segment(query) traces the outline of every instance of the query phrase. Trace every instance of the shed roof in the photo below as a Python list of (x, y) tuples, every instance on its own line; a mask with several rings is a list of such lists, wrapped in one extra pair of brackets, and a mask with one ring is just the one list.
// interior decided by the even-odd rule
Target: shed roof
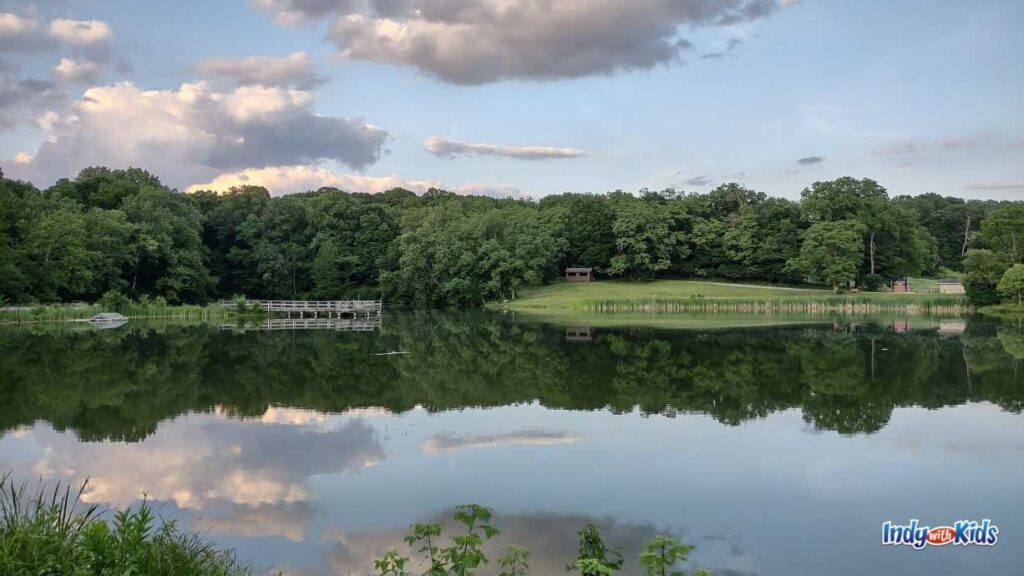
[(566, 272), (583, 273), (588, 273), (593, 271), (593, 267), (570, 267), (566, 268)]
[(938, 284), (961, 284), (961, 281), (955, 278), (944, 278), (938, 280)]

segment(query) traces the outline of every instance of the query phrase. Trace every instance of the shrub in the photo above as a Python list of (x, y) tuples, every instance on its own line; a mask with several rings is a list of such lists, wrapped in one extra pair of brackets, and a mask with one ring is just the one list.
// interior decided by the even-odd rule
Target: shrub
[(106, 311), (124, 312), (131, 304), (131, 300), (119, 290), (115, 288), (108, 291), (100, 298), (99, 303)]

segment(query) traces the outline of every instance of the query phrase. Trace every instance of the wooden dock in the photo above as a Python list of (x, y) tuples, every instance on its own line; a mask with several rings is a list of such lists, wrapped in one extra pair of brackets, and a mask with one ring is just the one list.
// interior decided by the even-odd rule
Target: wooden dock
[(379, 315), (368, 317), (342, 318), (278, 318), (265, 320), (257, 324), (245, 324), (239, 325), (226, 323), (219, 326), (223, 330), (237, 332), (295, 330), (330, 330), (342, 332), (370, 332), (381, 328), (382, 323), (381, 317)]
[[(365, 317), (380, 316), (383, 308), (381, 300), (312, 301), (288, 300), (250, 300), (245, 303), (249, 306), (256, 305), (263, 311), (277, 314), (287, 314), (290, 318), (294, 313), (303, 318), (306, 314), (311, 314), (316, 318), (322, 314), (328, 317)], [(221, 306), (231, 309), (237, 308), (237, 304), (233, 301), (225, 300), (220, 302)]]

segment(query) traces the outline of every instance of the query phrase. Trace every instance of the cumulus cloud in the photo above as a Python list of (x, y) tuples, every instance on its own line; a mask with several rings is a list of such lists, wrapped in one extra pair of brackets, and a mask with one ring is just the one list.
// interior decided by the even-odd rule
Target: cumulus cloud
[(622, 71), (643, 70), (680, 61), (680, 53), (691, 45), (681, 35), (687, 29), (743, 23), (767, 16), (778, 7), (776, 0), (581, 0), (570, 2), (537, 2), (533, 0), (360, 0), (254, 0), (255, 6), (275, 12), (278, 23), (293, 24), (304, 20), (328, 17), (333, 19), (327, 37), (338, 46), (340, 57), (413, 66), (424, 73), (457, 84), (474, 85), (510, 79), (546, 80), (612, 74)]
[(95, 82), (99, 73), (99, 64), (89, 61), (78, 61), (67, 58), (61, 58), (60, 62), (54, 69), (55, 75), (62, 80), (72, 82)]
[(459, 195), (474, 196), (485, 196), (495, 198), (513, 198), (520, 199), (529, 197), (529, 195), (516, 187), (510, 186), (496, 186), (479, 183), (468, 183), (455, 188), (454, 192)]
[[(275, 196), (308, 191), (328, 187), (336, 188), (350, 192), (379, 193), (396, 188), (402, 188), (420, 194), (432, 188), (447, 189), (441, 180), (409, 180), (396, 175), (372, 176), (335, 173), (326, 168), (302, 165), (288, 165), (244, 170), (220, 174), (209, 181), (188, 185), (187, 192), (210, 190), (222, 193), (232, 188), (245, 185), (262, 186)], [(502, 198), (525, 198), (526, 194), (516, 187), (490, 185), (478, 183), (467, 183), (450, 189), (456, 194)]]
[(820, 163), (824, 161), (824, 157), (814, 156), (809, 156), (811, 157), (806, 157), (798, 159), (797, 163), (801, 165), (812, 165)]
[(360, 170), (378, 159), (388, 132), (360, 119), (316, 115), (309, 108), (313, 99), (310, 92), (248, 85), (224, 92), (215, 90), (203, 82), (187, 83), (175, 90), (144, 90), (127, 81), (113, 85), (91, 88), (65, 112), (48, 112), (39, 123), (48, 136), (30, 163), (11, 172), (44, 185), (91, 165), (144, 166), (163, 176), (175, 187), (200, 182), (229, 171), (332, 160)]
[(62, 105), (65, 99), (64, 95), (58, 90), (53, 82), (29, 78), (19, 80), (6, 75), (0, 75), (0, 130), (10, 129), (29, 118), (42, 114), (49, 108)]
[(275, 166), (258, 169), (248, 169), (237, 172), (222, 174), (208, 182), (190, 185), (187, 191), (209, 190), (223, 192), (235, 187), (246, 185), (263, 186), (275, 196), (330, 187), (352, 192), (378, 193), (395, 188), (402, 188), (419, 193), (425, 192), (429, 189), (441, 187), (441, 181), (406, 180), (394, 175), (381, 177), (343, 174), (336, 174), (327, 169), (298, 165), (291, 166)]
[[(71, 57), (62, 57), (57, 65), (53, 67), (53, 76), (65, 82), (95, 82), (105, 65), (120, 60), (119, 68), (127, 70), (127, 64), (115, 56), (111, 43), (112, 35), (110, 27), (102, 21), (88, 20), (55, 19), (46, 24), (34, 16), (26, 16), (10, 13), (0, 13), (0, 52), (48, 52), (63, 48), (70, 51)], [(39, 108), (53, 108), (56, 101), (52, 86), (42, 87), (42, 81), (31, 78), (14, 79), (19, 71), (18, 65), (0, 61), (0, 78), (5, 94), (0, 99), (0, 129), (11, 127), (20, 121), (27, 121), (39, 113)], [(36, 91), (35, 103), (25, 103), (25, 93)], [(22, 101), (22, 107), (14, 106), (13, 100)], [(60, 100), (67, 100), (62, 94)]]
[(423, 144), (425, 150), (439, 157), (446, 158), (454, 158), (460, 156), (494, 156), (505, 157), (523, 160), (541, 160), (575, 158), (588, 155), (584, 151), (575, 149), (538, 146), (527, 146), (523, 147), (511, 146), (501, 146), (490, 144), (476, 144), (449, 140), (439, 137), (432, 137), (425, 140)]
[(83, 502), (119, 507), (131, 505), (145, 489), (151, 499), (174, 502), (179, 508), (198, 510), (212, 508), (257, 513), (261, 507), (287, 505), (309, 501), (310, 491), (306, 483), (311, 476), (358, 471), (386, 458), (378, 435), (373, 427), (358, 419), (349, 420), (332, 429), (322, 430), (305, 426), (267, 424), (256, 422), (229, 420), (223, 415), (204, 414), (185, 417), (159, 429), (142, 443), (79, 443), (73, 433), (53, 431), (47, 424), (36, 427), (32, 435), (48, 448), (31, 471), (43, 479), (60, 478), (73, 485), (80, 485), (89, 473), (89, 485), (82, 498)]
[(111, 30), (106, 23), (96, 20), (87, 20), (56, 19), (50, 22), (49, 29), (50, 36), (74, 46), (88, 46), (107, 41), (111, 38)]
[(256, 85), (269, 86), (288, 85), (303, 88), (309, 88), (323, 82), (317, 74), (312, 60), (306, 52), (297, 52), (285, 57), (255, 56), (240, 58), (217, 58), (204, 61), (197, 65), (197, 72), (203, 76), (218, 76), (225, 77), (240, 85)]
[(36, 51), (57, 45), (47, 35), (42, 33), (38, 20), (32, 17), (22, 16), (11, 13), (0, 12), (0, 50), (14, 52)]
[(249, 0), (252, 5), (262, 9), (274, 12), (278, 23), (284, 25), (294, 25), (309, 20), (326, 16), (333, 13), (346, 12), (356, 9), (359, 5), (358, 0)]
[(693, 186), (701, 186), (699, 187), (707, 186), (711, 184), (711, 180), (704, 176), (696, 176), (683, 181), (687, 184)]

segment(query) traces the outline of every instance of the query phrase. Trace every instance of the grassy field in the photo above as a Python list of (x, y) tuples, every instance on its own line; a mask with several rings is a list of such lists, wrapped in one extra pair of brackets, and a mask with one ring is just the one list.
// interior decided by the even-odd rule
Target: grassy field
[(571, 283), (559, 282), (523, 291), (520, 298), (514, 301), (490, 304), (490, 308), (539, 313), (678, 312), (789, 313), (797, 314), (806, 313), (870, 314), (896, 312), (958, 315), (971, 311), (963, 297), (928, 293), (897, 294), (886, 292), (868, 292), (837, 294), (825, 289), (783, 287), (686, 280), (659, 280), (643, 283), (620, 281), (602, 281), (590, 283)]

